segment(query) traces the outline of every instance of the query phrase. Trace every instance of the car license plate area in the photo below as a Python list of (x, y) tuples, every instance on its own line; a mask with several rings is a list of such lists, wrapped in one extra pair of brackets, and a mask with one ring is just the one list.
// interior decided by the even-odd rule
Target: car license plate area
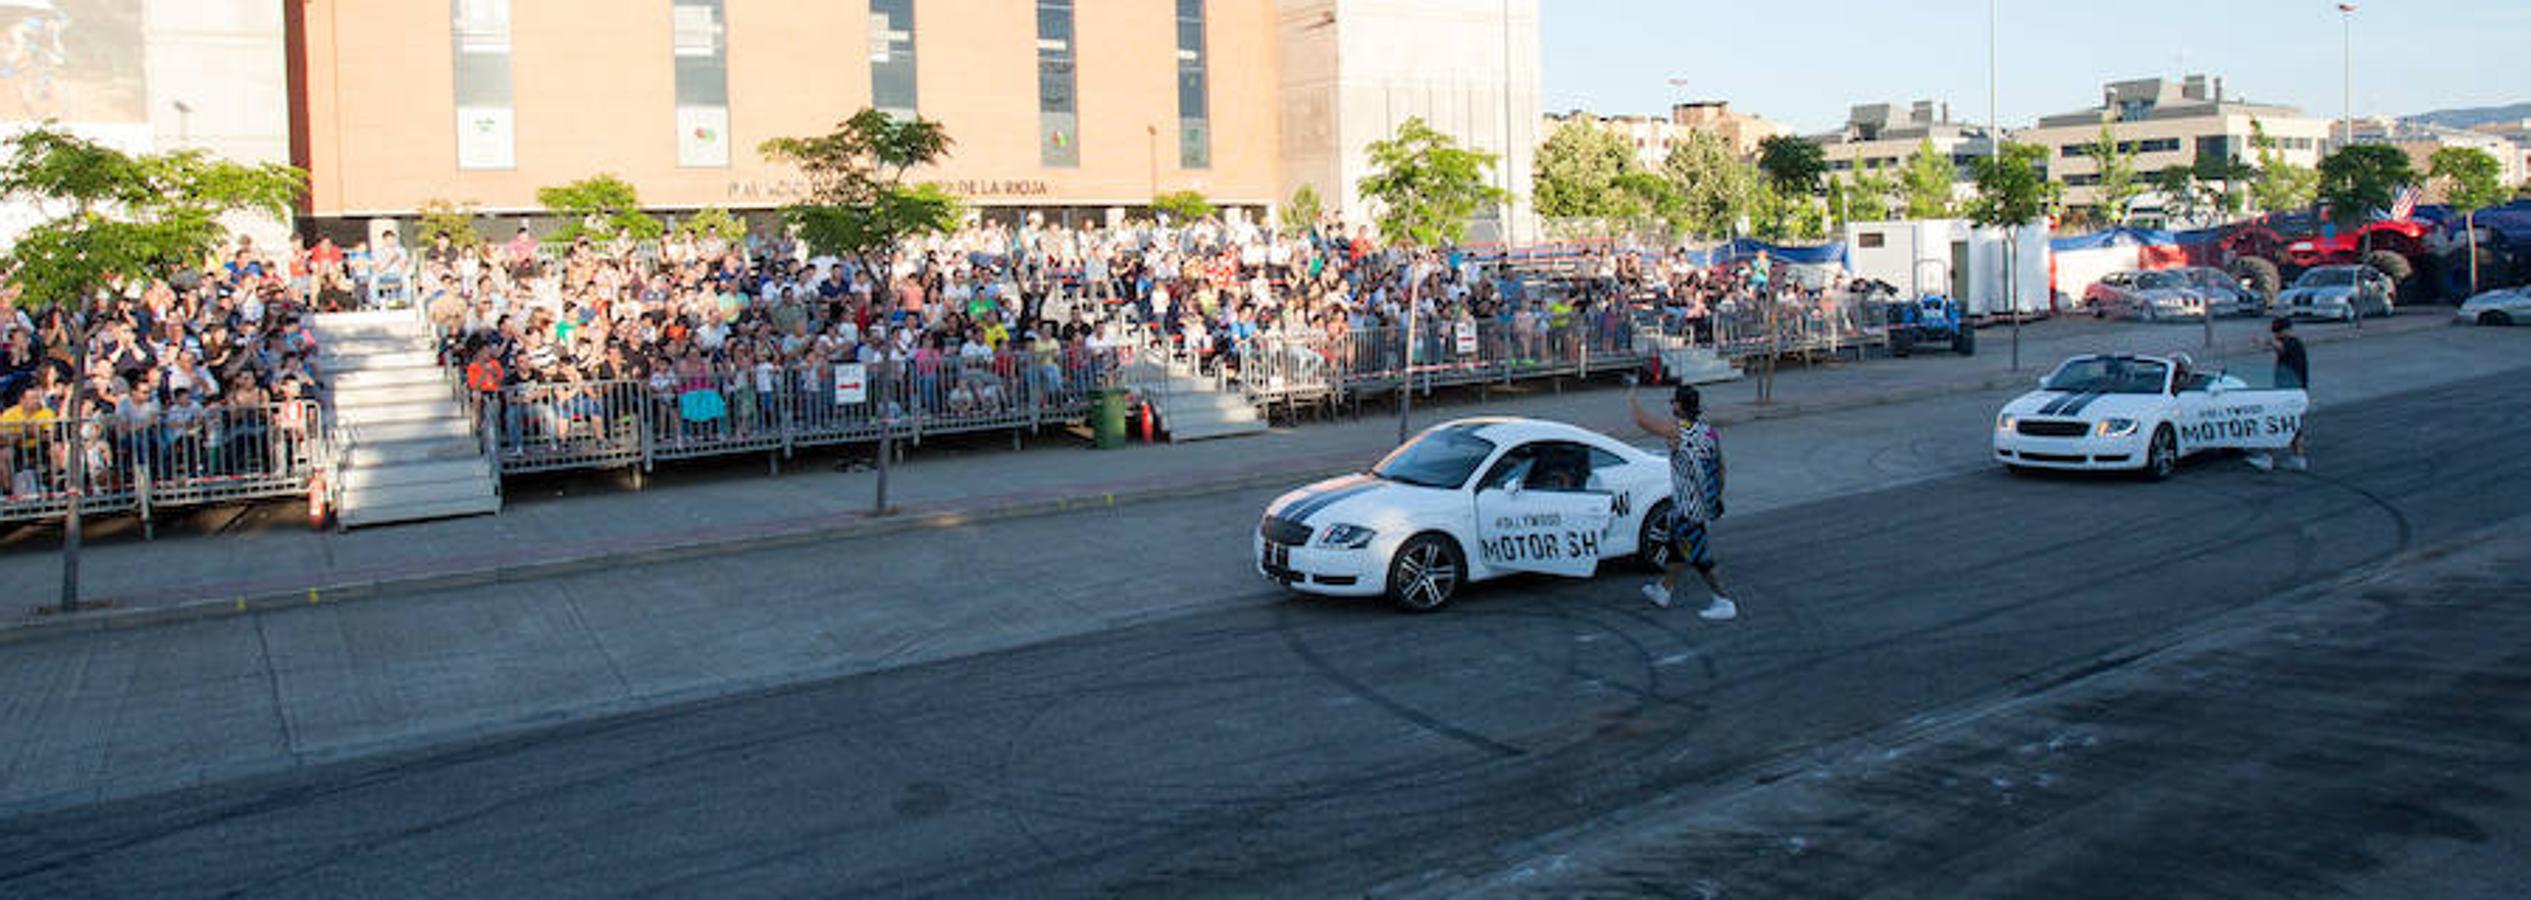
[(1270, 578), (1288, 585), (1301, 579), (1301, 575), (1290, 568), (1290, 546), (1272, 542), (1266, 542), (1264, 552), (1263, 569)]

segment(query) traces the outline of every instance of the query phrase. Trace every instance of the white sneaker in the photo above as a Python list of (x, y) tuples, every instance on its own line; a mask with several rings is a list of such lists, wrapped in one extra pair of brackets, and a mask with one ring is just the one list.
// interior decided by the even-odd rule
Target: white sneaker
[(2275, 460), (2268, 456), (2261, 454), (2256, 454), (2244, 457), (2245, 462), (2253, 468), (2263, 472), (2273, 471), (2276, 466)]
[(1737, 613), (1736, 604), (1727, 598), (1715, 595), (1709, 605), (1698, 613), (1700, 617), (1708, 620), (1719, 621), (1735, 619)]
[(2284, 468), (2290, 471), (2308, 471), (2309, 465), (2307, 457), (2300, 455), (2289, 456), (2285, 461)]
[(1656, 607), (1667, 608), (1671, 605), (1671, 592), (1662, 587), (1658, 582), (1643, 585), (1642, 591), (1649, 601)]

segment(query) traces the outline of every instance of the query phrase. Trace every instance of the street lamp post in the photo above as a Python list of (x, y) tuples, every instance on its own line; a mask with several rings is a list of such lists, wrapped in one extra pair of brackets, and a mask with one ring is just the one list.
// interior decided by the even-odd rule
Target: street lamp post
[(2343, 131), (2342, 146), (2352, 145), (2353, 141), (2352, 108), (2351, 19), (2358, 6), (2354, 3), (2341, 2), (2336, 5), (2342, 19), (2342, 125)]
[[(2004, 223), (2004, 245), (2002, 282), (2006, 306), (2010, 319), (2011, 335), (2009, 361), (2011, 370), (2018, 371), (2022, 316), (2019, 311), (2015, 287), (2015, 231), (2018, 223)], [(2003, 140), (1998, 108), (1998, 10), (1999, 0), (1989, 0), (1989, 153), (2000, 160)], [(1961, 327), (1970, 327), (1964, 312)]]

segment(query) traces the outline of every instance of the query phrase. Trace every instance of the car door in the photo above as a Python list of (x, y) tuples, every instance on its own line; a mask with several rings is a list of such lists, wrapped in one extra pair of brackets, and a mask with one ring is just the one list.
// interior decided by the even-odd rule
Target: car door
[(1477, 483), (1475, 502), (1478, 562), (1492, 569), (1585, 577), (1594, 573), (1606, 537), (1614, 498), (1611, 491), (1592, 488), (1589, 452), (1582, 445), (1559, 441), (1536, 441), (1507, 450)]

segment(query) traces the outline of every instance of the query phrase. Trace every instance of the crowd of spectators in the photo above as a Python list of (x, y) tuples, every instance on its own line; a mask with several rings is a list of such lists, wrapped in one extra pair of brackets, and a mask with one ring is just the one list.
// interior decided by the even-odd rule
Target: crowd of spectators
[[(344, 256), (327, 245), (293, 247), (276, 256), (242, 238), (217, 261), (103, 294), (84, 310), (19, 303), (21, 288), (10, 278), (0, 289), (0, 440), (0, 495), (14, 501), (58, 494), (69, 489), (71, 454), (80, 453), (91, 493), (126, 487), (143, 472), (159, 478), (250, 477), (294, 465), (310, 426), (302, 400), (323, 393), (313, 333), (306, 315), (312, 299), (343, 289), (351, 278)], [(73, 381), (82, 381), (78, 407), (73, 407)], [(82, 370), (79, 336), (88, 335)]]
[(1337, 354), (1359, 333), (1396, 327), (1407, 313), (1407, 279), (1422, 279), (1413, 304), (1426, 327), (1483, 319), (1537, 341), (1617, 297), (1618, 279), (1588, 279), (1579, 291), (1536, 291), (1470, 253), (1447, 249), (1414, 254), (1380, 248), (1368, 233), (1333, 226), (1282, 234), (1249, 224), (1211, 220), (1180, 226), (1138, 221), (1118, 228), (983, 224), (910, 242), (881, 268), (869, 260), (817, 256), (778, 230), (733, 240), (684, 233), (640, 246), (583, 239), (559, 246), (543, 245), (523, 229), (507, 240), (467, 246), (436, 236), (418, 256), (414, 295), (444, 338), (443, 355), (476, 391), (535, 401), (549, 435), (590, 419), (601, 395), (637, 386), (683, 420), (679, 430), (756, 428), (769, 398), (790, 390), (810, 397), (834, 364), (857, 363), (897, 377), (897, 403), (920, 412), (987, 413), (1033, 394), (1076, 389), (1123, 353), (1172, 352), (1208, 368), (1234, 368), (1262, 341), (1305, 342)]

